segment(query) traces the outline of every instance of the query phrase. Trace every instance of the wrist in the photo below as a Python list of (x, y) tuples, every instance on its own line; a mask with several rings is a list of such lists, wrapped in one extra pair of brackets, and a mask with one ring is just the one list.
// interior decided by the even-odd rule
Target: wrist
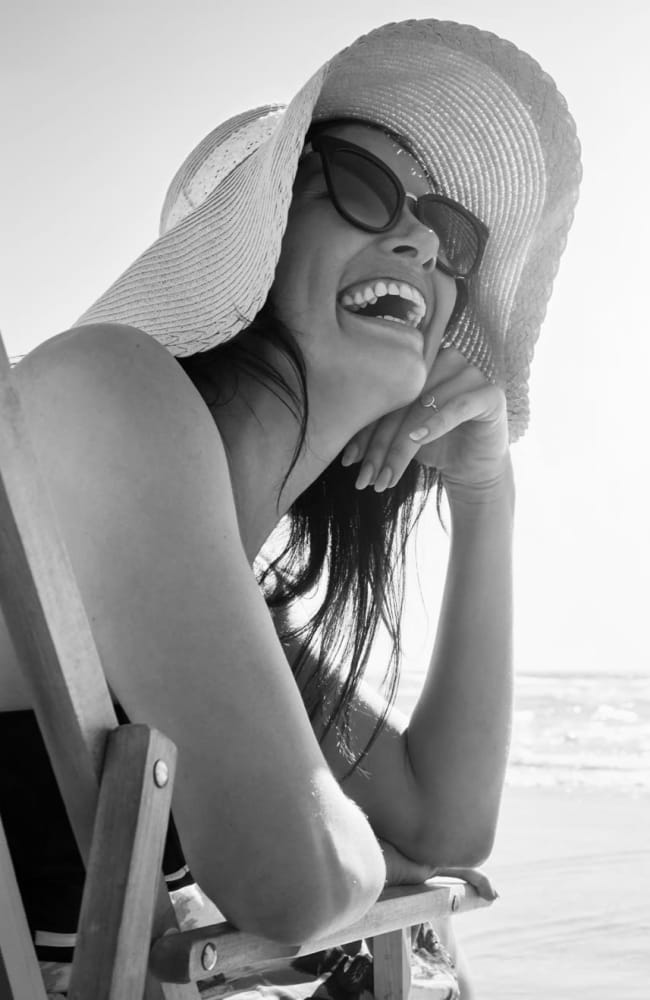
[(489, 509), (494, 506), (505, 506), (514, 512), (515, 492), (514, 476), (509, 450), (504, 457), (500, 468), (495, 470), (483, 480), (474, 482), (463, 482), (442, 475), (442, 481), (451, 511), (464, 506), (472, 508), (476, 507)]

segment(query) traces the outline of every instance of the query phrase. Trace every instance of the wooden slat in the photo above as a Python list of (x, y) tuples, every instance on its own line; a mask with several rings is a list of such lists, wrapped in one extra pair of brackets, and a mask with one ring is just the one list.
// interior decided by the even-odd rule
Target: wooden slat
[[(320, 938), (310, 940), (299, 946), (286, 945), (238, 931), (226, 922), (163, 937), (156, 941), (151, 952), (150, 967), (159, 980), (182, 983), (201, 980), (218, 973), (226, 980), (232, 980), (263, 968), (269, 961), (293, 958), (362, 938), (372, 937), (435, 918), (488, 905), (468, 883), (452, 878), (437, 878), (421, 885), (390, 888), (385, 891), (368, 913), (358, 922)], [(206, 968), (203, 958), (216, 952), (216, 964), (211, 968)]]
[(176, 749), (172, 741), (143, 724), (118, 727), (109, 737), (71, 979), (68, 996), (72, 1000), (142, 1000), (153, 920), (154, 889), (161, 866), (176, 763)]
[(373, 966), (373, 995), (376, 1000), (408, 1000), (411, 981), (410, 955), (411, 951), (411, 929), (408, 927), (385, 934), (376, 935), (372, 942)]
[(0, 822), (0, 997), (5, 1000), (46, 1000), (46, 994), (30, 931), (26, 920), (2, 823)]

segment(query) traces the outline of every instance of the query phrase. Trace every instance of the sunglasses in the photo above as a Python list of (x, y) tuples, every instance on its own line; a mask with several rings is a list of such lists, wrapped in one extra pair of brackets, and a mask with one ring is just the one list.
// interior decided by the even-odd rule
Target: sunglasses
[(399, 178), (383, 161), (365, 149), (347, 141), (327, 134), (316, 134), (309, 140), (314, 151), (319, 154), (329, 196), (337, 212), (355, 227), (373, 233), (386, 232), (394, 226), (401, 214), (406, 202), (417, 219), (425, 226), (434, 231), (441, 243), (436, 265), (439, 269), (455, 278), (467, 279), (478, 268), (489, 234), (488, 228), (466, 208), (449, 198), (433, 193), (428, 193), (416, 198), (406, 192)]

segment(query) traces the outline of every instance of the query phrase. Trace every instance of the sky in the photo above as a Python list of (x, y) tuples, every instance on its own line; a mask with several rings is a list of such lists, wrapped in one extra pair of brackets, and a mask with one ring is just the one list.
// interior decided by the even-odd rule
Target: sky
[[(366, 31), (385, 22), (415, 17), (434, 17), (470, 23), (504, 36), (532, 54), (557, 81), (577, 121), (583, 149), (584, 175), (581, 198), (532, 366), (530, 430), (512, 449), (518, 488), (515, 550), (516, 660), (518, 672), (650, 672), (648, 645), (650, 538), (647, 495), (650, 470), (646, 437), (650, 348), (647, 328), (649, 181), (647, 42), (650, 20), (646, 1), (548, 0), (543, 4), (524, 4), (516, 0), (399, 0), (328, 0), (324, 3), (257, 0), (113, 0), (109, 3), (38, 0), (5, 0), (0, 17), (0, 119), (4, 149), (0, 164), (0, 328), (9, 354), (18, 355), (68, 326), (155, 237), (164, 193), (178, 166), (200, 138), (229, 115), (256, 105), (289, 99), (322, 62)], [(421, 658), (435, 620), (446, 555), (446, 541), (432, 512), (418, 538), (417, 555), (426, 615), (411, 581), (407, 624), (409, 656)]]

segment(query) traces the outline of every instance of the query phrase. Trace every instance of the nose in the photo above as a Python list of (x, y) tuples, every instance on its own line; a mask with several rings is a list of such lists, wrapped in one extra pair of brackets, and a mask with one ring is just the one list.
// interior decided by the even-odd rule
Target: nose
[(425, 226), (416, 216), (407, 199), (399, 218), (391, 229), (383, 235), (380, 244), (385, 251), (403, 255), (419, 262), (423, 270), (430, 271), (435, 268), (440, 242), (436, 232)]

